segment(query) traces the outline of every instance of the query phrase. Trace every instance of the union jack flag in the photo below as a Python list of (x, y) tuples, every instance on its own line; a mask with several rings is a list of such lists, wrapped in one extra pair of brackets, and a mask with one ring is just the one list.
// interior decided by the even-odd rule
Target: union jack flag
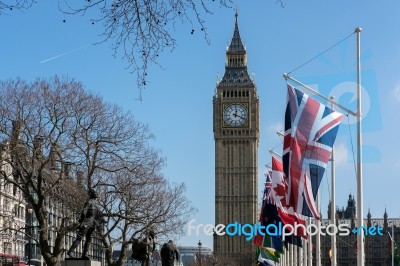
[(264, 190), (263, 201), (265, 204), (274, 204), (274, 203), (272, 195), (272, 186), (271, 175), (271, 171), (267, 170), (269, 171), (265, 174), (266, 178), (265, 186)]
[(319, 219), (319, 213), (315, 205), (315, 201), (320, 183), (325, 171), (327, 163), (330, 157), (333, 145), (335, 141), (340, 122), (343, 115), (335, 111), (320, 103), (298, 90), (288, 84), (288, 91), (287, 104), (285, 114), (285, 129), (282, 161), (287, 185), (286, 200), (286, 204), (294, 209), (294, 211), (301, 214)]
[(263, 195), (263, 199), (260, 218), (261, 223), (265, 226), (269, 224), (278, 224), (279, 220), (278, 212), (273, 199), (272, 190), (271, 171), (266, 172), (266, 179), (264, 191)]

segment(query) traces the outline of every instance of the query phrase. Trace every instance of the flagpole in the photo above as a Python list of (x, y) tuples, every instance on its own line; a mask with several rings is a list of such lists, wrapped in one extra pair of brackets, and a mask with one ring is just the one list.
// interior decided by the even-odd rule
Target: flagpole
[(294, 252), (293, 248), (294, 250), (294, 245), (292, 244), (290, 244), (290, 265), (294, 265)]
[(346, 113), (353, 114), (351, 115), (356, 116), (359, 114), (355, 112), (354, 112), (335, 102), (316, 91), (310, 87), (304, 84), (290, 76), (286, 73), (284, 73), (283, 76), (286, 80), (290, 80), (315, 95), (330, 103), (336, 107), (340, 109)]
[[(308, 258), (307, 260), (308, 266), (312, 266), (313, 265), (312, 260), (313, 262), (312, 255), (312, 236), (310, 233), (308, 236), (308, 245), (307, 254)], [(311, 217), (309, 217), (308, 220), (308, 225), (312, 224), (311, 223)]]
[(282, 158), (282, 155), (278, 153), (271, 149), (269, 149), (269, 152), (281, 158)]
[[(332, 147), (331, 158), (331, 211), (331, 224), (335, 225), (336, 228), (336, 213), (335, 192), (335, 174), (334, 153), (334, 146)], [(336, 266), (336, 253), (337, 255), (336, 248), (336, 234), (332, 234), (331, 237), (331, 247), (332, 253), (331, 264), (332, 266)], [(335, 96), (330, 96), (330, 100), (334, 101)], [(331, 104), (332, 109), (333, 108), (333, 104)]]
[[(320, 230), (317, 230), (316, 239), (316, 245), (315, 249), (316, 259), (316, 266), (321, 266), (321, 234)], [(316, 207), (319, 214), (320, 212), (320, 198), (319, 193), (317, 193), (316, 203)], [(321, 228), (321, 223), (319, 219), (314, 219), (317, 228)]]
[(303, 249), (302, 247), (303, 253), (303, 266), (307, 266), (307, 250), (308, 242), (306, 240), (302, 239), (303, 245)]
[[(340, 109), (356, 117), (357, 121), (357, 229), (363, 228), (363, 204), (362, 161), (362, 148), (361, 115), (362, 117), (361, 108), (361, 76), (360, 53), (360, 32), (363, 30), (360, 28), (356, 28), (355, 32), (357, 36), (357, 99), (357, 110), (358, 111), (354, 112), (327, 98), (318, 92), (306, 85), (296, 80), (284, 72), (283, 76), (286, 80), (290, 80), (296, 83), (301, 86), (305, 89), (316, 95)], [(364, 266), (365, 263), (364, 258), (364, 231), (360, 231), (360, 232), (357, 236), (357, 266)]]
[[(363, 228), (363, 200), (362, 165), (362, 149), (361, 118), (362, 114), (361, 112), (362, 108), (361, 103), (361, 81), (360, 48), (360, 32), (363, 30), (360, 28), (356, 28), (355, 30), (357, 37), (357, 215), (357, 228)], [(357, 266), (364, 266), (364, 233), (361, 229), (357, 237)]]
[(303, 247), (304, 249), (303, 239), (299, 239), (301, 240), (302, 247), (298, 249), (299, 257), (299, 261), (298, 265), (303, 265), (304, 256), (304, 252)]

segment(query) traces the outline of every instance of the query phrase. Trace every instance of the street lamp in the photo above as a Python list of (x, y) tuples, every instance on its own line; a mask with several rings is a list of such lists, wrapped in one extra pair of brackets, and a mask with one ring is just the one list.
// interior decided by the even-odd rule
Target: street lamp
[(28, 235), (29, 239), (28, 250), (28, 265), (30, 266), (31, 264), (31, 251), (32, 229), (32, 224), (33, 216), (32, 218), (33, 210), (32, 208), (28, 208), (27, 210), (29, 214), (29, 231)]
[(199, 240), (198, 244), (199, 252), (199, 265), (201, 265), (201, 252), (202, 244), (200, 240)]

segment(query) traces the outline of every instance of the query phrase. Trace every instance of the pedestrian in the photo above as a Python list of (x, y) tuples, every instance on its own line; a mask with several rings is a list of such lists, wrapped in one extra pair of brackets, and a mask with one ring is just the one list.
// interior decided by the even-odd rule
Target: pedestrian
[(174, 262), (176, 258), (177, 261), (180, 261), (180, 255), (178, 250), (172, 240), (169, 240), (167, 244), (166, 242), (162, 247), (160, 252), (161, 254), (161, 256), (162, 266), (174, 266)]

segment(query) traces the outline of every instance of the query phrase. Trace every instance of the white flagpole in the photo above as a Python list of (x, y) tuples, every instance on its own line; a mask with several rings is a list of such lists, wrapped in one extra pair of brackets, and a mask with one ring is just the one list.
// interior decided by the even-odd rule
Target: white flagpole
[(294, 265), (294, 245), (292, 244), (290, 244), (290, 265)]
[[(331, 158), (331, 211), (331, 224), (332, 224), (336, 226), (336, 213), (335, 192), (335, 175), (334, 154), (334, 147), (332, 147)], [(336, 248), (336, 234), (332, 234), (331, 237), (331, 252), (332, 250), (331, 264), (332, 266), (336, 266), (336, 253), (337, 255)], [(334, 96), (330, 96), (330, 100), (334, 101)], [(332, 109), (333, 108), (333, 104), (331, 104)]]
[[(357, 118), (357, 207), (357, 228), (359, 229), (363, 227), (363, 200), (362, 165), (362, 135), (361, 118), (362, 114), (361, 97), (361, 76), (360, 53), (360, 34), (362, 30), (361, 28), (356, 28), (355, 32), (357, 36), (357, 99), (357, 112), (353, 112), (337, 103), (334, 102), (311, 88), (289, 76), (288, 74), (284, 73), (283, 76), (286, 80), (290, 80), (296, 83), (301, 86), (305, 89), (327, 101), (344, 111), (351, 114)], [(357, 266), (364, 266), (365, 263), (364, 258), (364, 231), (360, 231), (357, 237)]]
[[(317, 230), (316, 239), (316, 245), (315, 249), (316, 259), (316, 266), (321, 266), (321, 235), (320, 230)], [(320, 198), (319, 193), (317, 193), (316, 204), (317, 210), (319, 214), (320, 212)], [(319, 219), (314, 219), (315, 223), (318, 228), (321, 228), (321, 223)]]
[[(362, 165), (362, 149), (361, 118), (362, 114), (361, 112), (362, 108), (361, 103), (361, 81), (360, 48), (360, 36), (361, 28), (356, 28), (355, 31), (357, 35), (357, 228), (360, 229), (363, 227), (363, 200)], [(357, 237), (357, 266), (364, 266), (364, 231), (360, 231)]]
[(304, 247), (303, 239), (301, 239), (302, 247), (298, 249), (299, 257), (298, 262), (299, 260), (298, 265), (303, 265), (304, 253), (303, 251), (305, 250), (303, 249)]
[[(308, 256), (307, 260), (308, 266), (312, 266), (313, 265), (312, 260), (313, 262), (312, 253), (312, 236), (310, 233), (308, 236), (308, 241), (307, 258)], [(311, 223), (311, 219), (309, 216), (308, 221), (308, 225), (312, 224)]]
[(307, 266), (308, 265), (307, 262), (307, 258), (308, 242), (306, 240), (302, 239), (303, 245), (303, 249), (302, 247), (303, 253), (303, 266)]
[(297, 80), (290, 76), (286, 73), (284, 73), (283, 76), (286, 80), (290, 80), (297, 84), (308, 91), (326, 101), (330, 103), (336, 107), (347, 113), (354, 115), (352, 116), (357, 116), (357, 113), (350, 110), (326, 97), (313, 89)]

